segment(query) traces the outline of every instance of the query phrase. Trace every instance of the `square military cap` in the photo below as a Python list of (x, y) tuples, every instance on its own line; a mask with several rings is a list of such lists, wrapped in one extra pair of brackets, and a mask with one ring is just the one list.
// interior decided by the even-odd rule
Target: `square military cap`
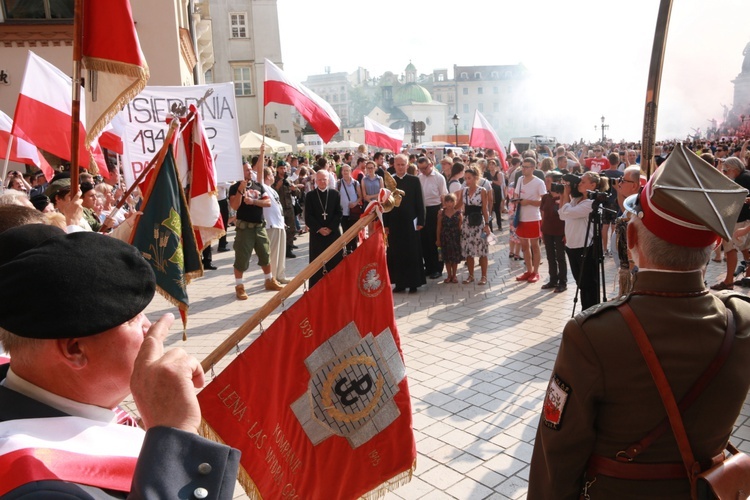
[(629, 197), (624, 205), (627, 210), (637, 215), (652, 233), (670, 243), (690, 247), (704, 247), (714, 244), (718, 236), (727, 240), (731, 240), (738, 215), (749, 192), (731, 180), (680, 143), (657, 170), (644, 187), (640, 194)]

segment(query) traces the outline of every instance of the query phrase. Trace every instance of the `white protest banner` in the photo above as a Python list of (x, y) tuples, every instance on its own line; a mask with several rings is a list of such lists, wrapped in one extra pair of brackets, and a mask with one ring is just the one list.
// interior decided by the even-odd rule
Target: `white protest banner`
[(147, 87), (120, 112), (119, 117), (125, 127), (122, 139), (124, 144), (123, 165), (124, 178), (128, 186), (132, 185), (142, 170), (152, 159), (162, 146), (168, 128), (166, 120), (171, 116), (169, 112), (173, 104), (189, 106), (196, 105), (210, 87), (214, 91), (198, 109), (204, 125), (214, 158), (218, 182), (228, 182), (243, 179), (242, 160), (239, 143), (239, 135), (233, 82), (208, 85), (184, 86), (155, 86)]

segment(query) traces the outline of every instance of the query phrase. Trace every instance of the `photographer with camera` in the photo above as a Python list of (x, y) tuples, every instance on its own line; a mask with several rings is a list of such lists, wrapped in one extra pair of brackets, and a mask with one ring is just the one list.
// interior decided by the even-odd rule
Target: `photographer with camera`
[(597, 264), (594, 253), (591, 248), (594, 231), (587, 232), (589, 220), (589, 216), (592, 212), (594, 200), (583, 193), (591, 192), (602, 192), (608, 190), (609, 184), (607, 179), (594, 172), (587, 172), (580, 177), (570, 174), (564, 176), (564, 187), (560, 202), (561, 206), (558, 213), (561, 220), (565, 221), (565, 231), (566, 249), (572, 273), (580, 290), (582, 309), (584, 310), (600, 302), (597, 275)]

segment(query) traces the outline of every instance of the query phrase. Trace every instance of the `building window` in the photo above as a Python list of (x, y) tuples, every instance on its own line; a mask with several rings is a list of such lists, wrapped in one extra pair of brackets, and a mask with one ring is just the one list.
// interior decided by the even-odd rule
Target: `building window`
[(494, 86), (493, 89), (493, 93), (495, 94), (499, 94), (499, 88), (498, 86)]
[(475, 72), (474, 74), (474, 78), (476, 79), (480, 79), (481, 77), (481, 73), (479, 72)]
[(483, 103), (478, 103), (478, 108), (477, 108), (479, 112), (484, 112), (484, 110)]
[(466, 87), (462, 89), (463, 95), (468, 95), (468, 87), (467, 89)]
[(493, 111), (495, 112), (499, 112), (500, 110), (500, 106), (498, 102), (494, 102), (493, 105)]
[(206, 84), (212, 84), (214, 83), (213, 78), (213, 71), (214, 70), (210, 69), (205, 72), (204, 76), (204, 80)]
[(491, 71), (491, 78), (494, 79), (498, 79), (498, 73), (497, 71), (493, 71), (492, 73)]
[(230, 19), (230, 28), (231, 38), (247, 38), (247, 13), (235, 13), (229, 13)]
[(460, 75), (460, 78), (463, 79), (468, 79), (468, 73), (464, 72), (463, 71)]
[(437, 96), (436, 94), (436, 100), (439, 102), (443, 102), (442, 99), (442, 95), (438, 94)]
[(479, 86), (477, 90), (479, 95), (482, 95), (483, 93), (483, 89), (484, 88), (480, 87)]
[(232, 65), (235, 96), (248, 96), (253, 95), (252, 88), (252, 69), (250, 66)]
[(466, 102), (464, 105), (463, 103), (463, 111), (464, 113), (468, 113), (469, 111), (469, 106)]
[(49, 20), (66, 19), (73, 19), (74, 15), (74, 0), (29, 0), (25, 1), (11, 0), (3, 0), (3, 11), (5, 20), (18, 20), (45, 19)]
[(454, 101), (454, 96), (451, 92), (449, 95), (448, 93), (448, 102), (451, 103)]
[(437, 79), (439, 82), (443, 82), (444, 80), (444, 75), (442, 74), (438, 74)]

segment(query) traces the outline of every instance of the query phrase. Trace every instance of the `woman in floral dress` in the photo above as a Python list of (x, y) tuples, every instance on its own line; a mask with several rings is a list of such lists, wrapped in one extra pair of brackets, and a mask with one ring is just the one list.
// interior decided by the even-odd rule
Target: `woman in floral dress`
[(476, 167), (470, 166), (465, 170), (464, 175), (466, 186), (462, 188), (458, 202), (458, 209), (463, 211), (464, 217), (461, 233), (461, 241), (462, 253), (467, 262), (468, 278), (462, 282), (467, 284), (474, 282), (474, 258), (478, 256), (482, 275), (478, 284), (483, 285), (487, 284), (488, 252), (487, 236), (490, 234), (488, 210), (488, 196), (486, 191), (478, 185), (479, 173)]

